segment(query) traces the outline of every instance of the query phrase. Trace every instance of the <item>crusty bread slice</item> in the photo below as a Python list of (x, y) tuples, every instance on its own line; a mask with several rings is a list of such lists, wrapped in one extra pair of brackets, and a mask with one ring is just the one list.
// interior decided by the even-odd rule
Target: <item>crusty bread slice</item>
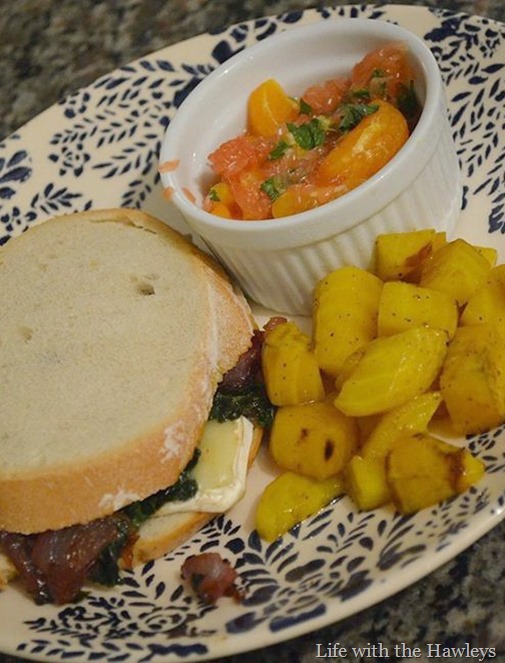
[(0, 253), (0, 290), (2, 294), (2, 316), (0, 326), (0, 401), (3, 407), (0, 428), (0, 529), (30, 533), (86, 522), (106, 515), (173, 483), (191, 457), (209, 412), (217, 382), (251, 344), (252, 324), (249, 308), (216, 264), (165, 224), (136, 210), (107, 210), (66, 215), (43, 223), (9, 241)]

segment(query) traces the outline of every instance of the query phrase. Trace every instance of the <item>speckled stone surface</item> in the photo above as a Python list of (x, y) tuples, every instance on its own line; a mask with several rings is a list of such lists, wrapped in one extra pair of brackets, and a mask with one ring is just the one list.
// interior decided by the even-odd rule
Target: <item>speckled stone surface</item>
[[(4, 138), (37, 114), (71, 92), (90, 83), (99, 76), (150, 52), (200, 33), (217, 29), (227, 24), (265, 15), (316, 6), (313, 2), (281, 0), (110, 0), (20, 0), (10, 3), (0, 0), (0, 139)], [(328, 647), (339, 643), (349, 651), (348, 657), (325, 656), (326, 660), (382, 660), (380, 656), (361, 658), (352, 655), (351, 648), (371, 645), (387, 647), (388, 661), (411, 661), (413, 656), (395, 654), (395, 644), (420, 649), (419, 661), (447, 660), (456, 661), (467, 660), (460, 658), (439, 658), (429, 644), (445, 647), (492, 647), (497, 655), (486, 660), (505, 661), (505, 567), (504, 554), (505, 522), (449, 563), (397, 595), (346, 620), (294, 640), (226, 659), (231, 663), (314, 663), (320, 654), (328, 653)], [(426, 0), (419, 3), (398, 2), (393, 4), (421, 4), (477, 14), (505, 22), (505, 0)], [(0, 654), (0, 663), (15, 663), (22, 660)]]

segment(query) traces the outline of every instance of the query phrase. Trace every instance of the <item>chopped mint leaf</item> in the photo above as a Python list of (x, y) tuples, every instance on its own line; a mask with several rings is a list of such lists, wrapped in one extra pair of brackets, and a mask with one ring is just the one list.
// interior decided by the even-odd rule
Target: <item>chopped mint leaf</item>
[(370, 100), (370, 91), (366, 88), (360, 88), (351, 91), (351, 95), (350, 95), (353, 99), (357, 99), (363, 102), (371, 101)]
[(420, 111), (420, 104), (414, 89), (413, 81), (410, 81), (409, 85), (400, 84), (398, 92), (397, 101), (398, 109), (400, 110), (407, 120), (417, 117)]
[(326, 136), (326, 132), (320, 120), (316, 118), (310, 119), (310, 121), (300, 125), (296, 125), (288, 123), (287, 127), (297, 144), (304, 150), (310, 150), (323, 144)]
[(277, 144), (271, 151), (268, 156), (268, 160), (275, 160), (281, 158), (289, 147), (289, 144), (284, 140), (280, 140)]
[(260, 185), (260, 189), (267, 194), (272, 201), (274, 201), (281, 195), (282, 191), (279, 186), (278, 180), (274, 177), (271, 177), (266, 180)]
[(339, 126), (340, 130), (345, 133), (356, 127), (365, 116), (372, 114), (377, 111), (379, 107), (378, 104), (363, 104), (360, 103), (356, 104), (345, 104), (343, 107), (343, 116)]
[(300, 114), (309, 115), (313, 115), (313, 110), (310, 104), (309, 104), (302, 98), (301, 97), (299, 104), (299, 108)]

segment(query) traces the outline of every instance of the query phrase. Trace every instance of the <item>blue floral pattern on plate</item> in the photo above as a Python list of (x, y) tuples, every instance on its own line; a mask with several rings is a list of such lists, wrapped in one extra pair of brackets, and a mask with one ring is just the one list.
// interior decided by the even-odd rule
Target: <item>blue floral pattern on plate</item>
[[(91, 589), (83, 602), (62, 608), (33, 606), (15, 587), (0, 595), (1, 649), (39, 660), (192, 661), (218, 657), (295, 636), (350, 615), (404, 588), (469, 545), (502, 519), (504, 507), (505, 430), (501, 428), (465, 441), (487, 465), (486, 480), (461, 496), (408, 518), (386, 509), (361, 514), (343, 497), (272, 544), (261, 540), (250, 524), (254, 500), (266, 481), (261, 456), (250, 474), (248, 496), (227, 515), (216, 518), (190, 541), (167, 557), (125, 574), (123, 584), (113, 590)], [(464, 178), (465, 201), (458, 233), (499, 248), (498, 237), (505, 232), (504, 49), (505, 26), (485, 19), (417, 7), (353, 6), (293, 12), (243, 23), (169, 47), (114, 71), (40, 115), (0, 145), (0, 237), (2, 242), (51, 215), (96, 207), (141, 207), (163, 218), (169, 216), (157, 173), (159, 147), (165, 129), (182, 101), (212, 70), (235, 53), (276, 32), (298, 24), (344, 16), (361, 16), (397, 22), (423, 37), (434, 51), (445, 80), (451, 120)], [(213, 606), (201, 604), (180, 580), (179, 568), (186, 555), (208, 550), (219, 551), (237, 567), (246, 598), (240, 605), (226, 599)]]

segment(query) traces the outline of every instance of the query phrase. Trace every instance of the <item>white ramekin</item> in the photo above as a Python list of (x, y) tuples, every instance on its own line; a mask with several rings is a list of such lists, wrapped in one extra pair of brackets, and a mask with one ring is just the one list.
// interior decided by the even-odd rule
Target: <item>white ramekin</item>
[[(237, 54), (213, 72), (188, 96), (167, 128), (160, 155), (160, 162), (179, 161), (178, 167), (170, 172), (161, 172), (162, 184), (172, 192), (172, 200), (193, 232), (199, 235), (252, 299), (273, 311), (305, 315), (310, 314), (313, 288), (316, 282), (330, 271), (344, 264), (352, 264), (366, 268), (370, 264), (375, 238), (380, 233), (429, 228), (451, 232), (460, 213), (462, 196), (459, 164), (448, 121), (443, 83), (434, 56), (423, 41), (405, 29), (381, 20), (336, 18), (319, 22), (277, 34)], [(251, 91), (267, 78), (276, 78), (291, 95), (298, 96), (311, 84), (347, 73), (366, 53), (389, 41), (403, 41), (407, 45), (416, 77), (415, 88), (424, 107), (419, 122), (405, 145), (386, 166), (368, 181), (342, 197), (313, 210), (279, 219), (258, 221), (240, 221), (220, 218), (202, 210), (202, 202), (212, 177), (207, 156), (223, 142), (242, 132), (246, 125), (246, 101)]]

